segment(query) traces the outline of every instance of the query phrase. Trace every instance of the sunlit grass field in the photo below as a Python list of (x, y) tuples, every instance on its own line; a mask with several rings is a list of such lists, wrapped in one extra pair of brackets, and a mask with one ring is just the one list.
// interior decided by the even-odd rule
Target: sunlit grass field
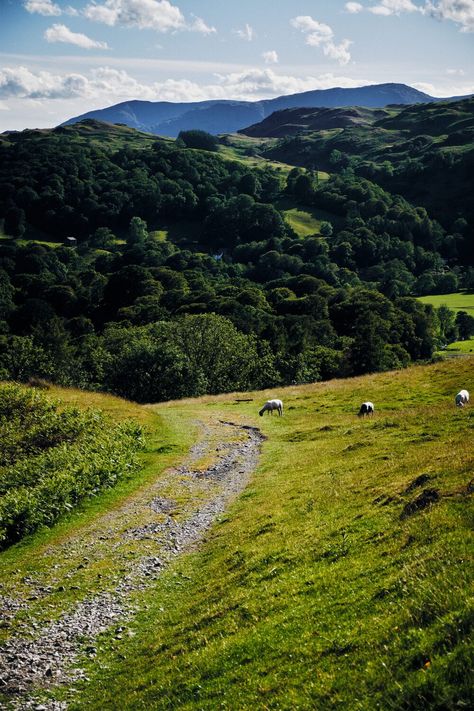
[(334, 214), (314, 207), (295, 205), (294, 201), (287, 197), (279, 200), (276, 204), (277, 209), (281, 211), (286, 221), (299, 237), (306, 237), (320, 234), (321, 221), (328, 221), (335, 225), (341, 224), (341, 218)]
[(456, 312), (461, 311), (465, 311), (474, 317), (474, 293), (458, 292), (449, 294), (433, 295), (418, 297), (418, 300), (426, 304), (430, 304), (437, 308), (442, 305), (446, 305), (452, 310)]
[[(472, 492), (474, 408), (455, 409), (453, 396), (462, 386), (472, 390), (473, 361), (468, 358), (391, 373), (250, 394), (251, 402), (238, 402), (234, 394), (147, 407), (175, 429), (175, 443), (182, 442), (187, 423), (215, 418), (260, 425), (266, 436), (260, 464), (249, 487), (215, 526), (200, 549), (183, 556), (137, 603), (141, 611), (121, 641), (108, 634), (103, 639), (71, 709), (310, 709), (464, 709), (471, 705), (469, 636), (473, 617), (470, 584), (472, 577)], [(285, 416), (257, 418), (258, 407), (270, 395), (284, 398)], [(358, 419), (358, 404), (368, 398), (375, 402), (375, 417)]]
[(454, 354), (452, 355), (461, 354), (474, 353), (474, 339), (472, 336), (471, 338), (463, 341), (459, 341), (450, 343), (443, 352), (449, 354)]

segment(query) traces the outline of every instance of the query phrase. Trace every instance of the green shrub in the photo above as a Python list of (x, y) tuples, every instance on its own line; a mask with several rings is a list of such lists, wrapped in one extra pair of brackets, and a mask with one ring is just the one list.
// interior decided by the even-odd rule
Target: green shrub
[(5, 547), (38, 529), (42, 525), (51, 525), (64, 513), (75, 507), (82, 499), (95, 494), (103, 488), (113, 486), (121, 476), (134, 474), (138, 466), (136, 453), (143, 444), (142, 428), (131, 421), (116, 425), (111, 424), (100, 411), (82, 411), (69, 407), (59, 409), (59, 405), (38, 391), (11, 384), (1, 384), (0, 392), (0, 549)]

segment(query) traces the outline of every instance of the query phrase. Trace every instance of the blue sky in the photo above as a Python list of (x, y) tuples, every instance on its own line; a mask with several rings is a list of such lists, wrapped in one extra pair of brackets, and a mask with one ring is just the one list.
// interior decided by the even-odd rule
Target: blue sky
[(53, 126), (76, 114), (132, 99), (183, 101), (226, 98), (254, 100), (313, 89), (387, 82), (404, 82), (438, 97), (474, 93), (474, 0), (307, 0), (239, 0), (235, 3), (217, 0), (0, 0), (0, 130)]

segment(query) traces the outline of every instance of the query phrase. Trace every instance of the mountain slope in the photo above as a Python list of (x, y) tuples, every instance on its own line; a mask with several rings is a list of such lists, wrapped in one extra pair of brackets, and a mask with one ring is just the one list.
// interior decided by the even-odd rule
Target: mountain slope
[(239, 133), (252, 137), (260, 137), (277, 138), (315, 131), (354, 126), (371, 126), (375, 121), (392, 115), (387, 109), (371, 109), (359, 107), (348, 107), (346, 108), (321, 108), (317, 109), (305, 108), (292, 108), (276, 111), (260, 122), (240, 130)]
[(177, 136), (180, 130), (192, 128), (205, 130), (214, 133), (230, 133), (264, 118), (277, 110), (293, 107), (331, 107), (352, 106), (383, 107), (389, 104), (411, 104), (437, 101), (437, 99), (404, 84), (381, 84), (354, 88), (337, 88), (310, 91), (254, 102), (226, 100), (215, 100), (185, 103), (134, 101), (125, 102), (99, 110), (91, 111), (67, 120), (63, 125), (74, 123), (87, 118), (93, 118), (112, 123), (120, 122), (141, 130), (168, 136)]
[[(101, 635), (93, 625), (79, 641), (85, 651), (78, 663), (86, 674), (72, 683), (66, 671), (58, 688), (55, 674), (40, 664), (35, 683), (48, 684), (47, 696), (70, 701), (72, 709), (116, 709), (310, 708), (351, 710), (468, 708), (470, 704), (468, 669), (472, 660), (469, 549), (473, 459), (472, 408), (456, 409), (452, 397), (460, 386), (473, 384), (471, 358), (401, 371), (269, 391), (225, 395), (142, 407), (108, 396), (64, 390), (56, 393), (67, 402), (92, 403), (115, 416), (131, 415), (145, 420), (150, 429), (146, 471), (117, 490), (102, 494), (64, 521), (2, 554), (2, 595), (22, 605), (8, 611), (9, 624), (0, 631), (5, 639), (29, 630), (39, 638), (48, 624), (80, 624), (76, 609), (84, 610), (91, 601), (101, 601), (101, 615), (111, 612)], [(175, 537), (176, 559), (167, 567), (167, 544), (173, 533), (193, 526), (192, 507), (201, 508), (205, 497), (193, 495), (196, 485), (211, 494), (221, 486), (219, 463), (243, 436), (232, 432), (222, 442), (222, 430), (232, 430), (230, 423), (261, 428), (265, 438), (257, 471), (239, 498), (213, 524), (198, 549), (189, 550)], [(279, 395), (285, 403), (285, 416), (258, 418), (258, 409), (267, 397)], [(357, 419), (358, 404), (369, 397), (375, 402), (376, 414), (372, 418)], [(109, 607), (118, 587), (133, 604), (133, 611)], [(70, 653), (70, 637), (57, 647), (54, 667)], [(197, 436), (192, 473), (183, 465), (183, 457)], [(130, 570), (143, 565), (143, 577), (129, 581)], [(178, 467), (164, 473), (166, 464)]]

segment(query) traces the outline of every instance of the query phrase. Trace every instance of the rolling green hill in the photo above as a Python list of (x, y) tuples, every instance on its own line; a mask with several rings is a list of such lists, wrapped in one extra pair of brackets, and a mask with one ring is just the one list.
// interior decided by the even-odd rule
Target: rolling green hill
[[(314, 169), (338, 172), (350, 169), (377, 182), (389, 191), (401, 194), (416, 205), (422, 205), (450, 231), (457, 233), (460, 227), (459, 218), (467, 220), (472, 241), (474, 215), (470, 195), (472, 191), (472, 168), (474, 157), (474, 98), (462, 100), (401, 107), (390, 107), (377, 111), (365, 109), (295, 109), (277, 112), (260, 123), (243, 130), (248, 136), (279, 137), (279, 141), (263, 146), (262, 156)], [(463, 258), (473, 262), (472, 250), (463, 251)]]
[[(72, 681), (64, 669), (62, 685), (36, 679), (36, 704), (50, 697), (68, 701), (72, 709), (258, 708), (429, 709), (469, 707), (472, 700), (468, 673), (471, 658), (472, 600), (469, 593), (472, 510), (473, 408), (455, 409), (453, 396), (462, 386), (472, 390), (472, 359), (395, 372), (269, 391), (233, 394), (141, 407), (111, 397), (65, 390), (53, 391), (66, 402), (99, 406), (116, 417), (133, 416), (148, 423), (150, 435), (144, 472), (83, 506), (60, 523), (2, 554), (2, 592), (8, 599), (25, 600), (2, 631), (4, 643), (27, 630), (30, 620), (36, 620), (37, 651), (46, 654), (40, 629), (53, 620), (68, 627), (68, 613), (97, 594), (105, 607), (117, 585), (140, 561), (166, 559), (162, 532), (187, 530), (218, 483), (219, 462), (243, 435), (229, 433), (229, 423), (261, 427), (265, 437), (258, 466), (243, 493), (216, 520), (198, 547), (185, 548), (129, 592), (134, 613), (112, 618), (99, 636), (81, 638), (82, 652), (75, 660), (86, 678)], [(267, 397), (283, 397), (285, 416), (258, 418), (257, 411)], [(373, 418), (357, 419), (359, 403), (369, 398), (376, 404)], [(197, 441), (190, 470), (182, 456), (193, 442)], [(170, 463), (178, 466), (171, 480), (163, 470)], [(245, 467), (245, 448), (235, 465), (237, 471)], [(160, 509), (150, 510), (150, 501), (160, 501)], [(147, 535), (132, 537), (133, 530)]]
[[(350, 171), (334, 175), (273, 163), (260, 155), (255, 138), (228, 136), (210, 150), (186, 147), (185, 137), (175, 141), (154, 139), (127, 128), (90, 121), (53, 130), (7, 135), (0, 144), (0, 213), (4, 230), (0, 242), (0, 377), (26, 381), (34, 375), (65, 384), (111, 391), (141, 402), (315, 380), (394, 368), (430, 358), (440, 337), (435, 312), (410, 299), (411, 295), (468, 287), (472, 275), (462, 254), (469, 249), (468, 230), (461, 220), (456, 233), (448, 233), (424, 210)], [(63, 244), (68, 236), (77, 238), (77, 250)], [(200, 350), (188, 346), (189, 341), (202, 344)]]

